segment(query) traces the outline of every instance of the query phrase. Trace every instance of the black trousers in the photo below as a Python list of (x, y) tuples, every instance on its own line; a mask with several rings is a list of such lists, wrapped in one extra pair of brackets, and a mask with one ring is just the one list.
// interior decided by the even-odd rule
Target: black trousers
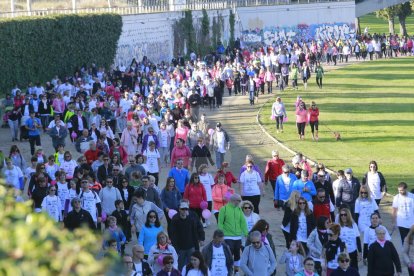
[(254, 210), (253, 211), (258, 214), (259, 214), (260, 195), (256, 195), (254, 196), (242, 196), (242, 200), (250, 200), (248, 201), (252, 202), (253, 206), (254, 206)]
[(36, 135), (34, 136), (29, 136), (29, 141), (30, 145), (31, 155), (33, 156), (35, 152), (35, 145), (37, 146), (41, 146), (40, 135)]

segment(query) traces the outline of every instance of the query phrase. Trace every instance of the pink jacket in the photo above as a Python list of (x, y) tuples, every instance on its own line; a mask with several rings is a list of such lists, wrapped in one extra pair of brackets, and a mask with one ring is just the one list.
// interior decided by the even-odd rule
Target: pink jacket
[(220, 208), (227, 204), (227, 201), (223, 200), (223, 198), (225, 198), (227, 192), (229, 192), (231, 194), (235, 193), (233, 192), (235, 191), (225, 184), (219, 185), (220, 184), (215, 184), (212, 189), (213, 206), (213, 210), (218, 211), (220, 210)]

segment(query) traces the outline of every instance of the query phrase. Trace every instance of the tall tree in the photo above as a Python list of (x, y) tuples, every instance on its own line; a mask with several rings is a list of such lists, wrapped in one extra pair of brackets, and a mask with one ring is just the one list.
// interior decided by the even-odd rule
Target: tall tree
[(380, 17), (388, 21), (389, 29), (389, 33), (394, 34), (395, 34), (395, 19), (397, 7), (396, 6), (392, 6), (387, 8), (379, 10), (376, 13), (377, 17)]
[(408, 0), (407, 2), (400, 4), (396, 6), (396, 16), (398, 16), (400, 27), (400, 34), (404, 36), (407, 36), (406, 19), (406, 18), (412, 14), (412, 5), (414, 2), (413, 0), (411, 3)]

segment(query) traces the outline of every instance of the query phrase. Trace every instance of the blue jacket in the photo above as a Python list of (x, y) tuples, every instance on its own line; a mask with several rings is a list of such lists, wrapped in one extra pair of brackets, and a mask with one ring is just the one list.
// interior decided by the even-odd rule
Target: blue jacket
[[(312, 200), (312, 196), (315, 196), (316, 194), (316, 189), (312, 181), (308, 180), (305, 184), (301, 179), (297, 179), (293, 184), (292, 190), (296, 190), (300, 192), (302, 197), (304, 197), (308, 202)], [(305, 192), (303, 190), (305, 187), (309, 190)]]
[(175, 189), (171, 191), (166, 191), (168, 190), (164, 189), (161, 191), (161, 195), (160, 195), (163, 207), (163, 209), (167, 208), (171, 209), (178, 210), (179, 204), (182, 197), (181, 194), (178, 189)]
[(274, 200), (280, 200), (287, 201), (289, 198), (292, 191), (293, 185), (293, 184), (297, 179), (296, 175), (292, 173), (289, 173), (290, 180), (289, 189), (287, 191), (283, 180), (282, 175), (279, 175), (276, 180), (274, 195)]
[(144, 252), (147, 256), (148, 255), (150, 250), (153, 245), (157, 243), (157, 237), (158, 233), (163, 231), (163, 227), (162, 226), (158, 227), (156, 227), (153, 225), (149, 227), (148, 227), (144, 225), (141, 229), (140, 234), (139, 232), (138, 244), (144, 246)]

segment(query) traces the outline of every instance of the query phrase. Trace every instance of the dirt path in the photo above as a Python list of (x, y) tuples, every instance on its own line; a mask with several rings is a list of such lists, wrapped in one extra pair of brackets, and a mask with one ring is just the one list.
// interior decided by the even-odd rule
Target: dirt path
[[(200, 113), (206, 113), (212, 127), (217, 122), (221, 122), (224, 129), (229, 133), (231, 141), (231, 147), (230, 152), (226, 153), (225, 160), (229, 162), (233, 172), (237, 177), (240, 168), (244, 163), (246, 154), (252, 154), (256, 163), (264, 170), (266, 162), (270, 159), (272, 150), (278, 150), (282, 159), (289, 165), (293, 155), (277, 145), (262, 132), (256, 121), (257, 113), (259, 109), (266, 101), (270, 99), (274, 100), (276, 94), (268, 95), (259, 95), (259, 102), (250, 107), (247, 96), (236, 96), (228, 97), (225, 90), (225, 97), (223, 101), (223, 107), (211, 111), (206, 108), (200, 110)], [(271, 186), (266, 186), (265, 194), (260, 203), (261, 217), (267, 220), (270, 224), (270, 232), (273, 236), (274, 241), (277, 249), (277, 256), (280, 257), (284, 250), (284, 239), (280, 227), (283, 215), (283, 211), (278, 211), (273, 208), (273, 194)], [(7, 155), (12, 144), (9, 129), (0, 129), (0, 149)], [(389, 227), (391, 224), (391, 204), (392, 198), (388, 198), (380, 205), (381, 213), (383, 216), (384, 225)], [(53, 148), (49, 136), (43, 134), (41, 138), (44, 151), (47, 155), (52, 154)], [(28, 142), (16, 142), (28, 162), (30, 160), (30, 151)], [(215, 219), (211, 219), (212, 223), (206, 230), (206, 235), (207, 241), (211, 240), (212, 234), (216, 227)], [(395, 231), (392, 238), (395, 245), (400, 252), (401, 245), (398, 231)], [(79, 156), (75, 149), (73, 144), (67, 142), (66, 148), (72, 152), (74, 159)], [(160, 178), (160, 186), (163, 187), (165, 182), (167, 170), (163, 168)], [(278, 264), (278, 271), (277, 275), (284, 275), (284, 266)], [(361, 275), (366, 275), (366, 267), (360, 263), (360, 269)], [(335, 69), (332, 67), (325, 67), (326, 72)], [(211, 173), (215, 172), (215, 168), (210, 168)], [(316, 85), (312, 79), (310, 86)], [(293, 129), (285, 129), (285, 131), (296, 131)], [(329, 82), (329, 74), (325, 77)], [(341, 65), (334, 68), (339, 68), (344, 65)], [(404, 273), (407, 273), (404, 267)]]

